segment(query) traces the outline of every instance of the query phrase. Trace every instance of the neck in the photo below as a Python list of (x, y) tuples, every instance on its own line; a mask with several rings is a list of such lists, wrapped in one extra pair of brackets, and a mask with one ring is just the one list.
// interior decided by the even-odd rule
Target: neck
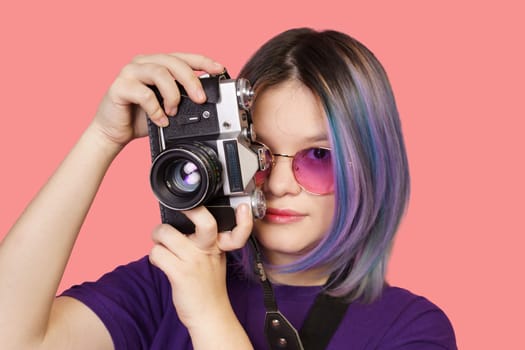
[(309, 286), (324, 285), (328, 279), (329, 275), (326, 268), (322, 267), (290, 273), (285, 273), (279, 272), (279, 267), (291, 264), (302, 256), (301, 255), (283, 254), (270, 251), (264, 251), (265, 260), (269, 263), (270, 266), (265, 267), (267, 275), (272, 283), (296, 286)]
[[(265, 272), (268, 278), (272, 283), (293, 286), (320, 286), (325, 284), (329, 277), (329, 273), (326, 267), (322, 267), (290, 273), (285, 273), (279, 272), (279, 267), (293, 263), (299, 256), (292, 256), (289, 254), (281, 254), (274, 252), (264, 251), (265, 260), (270, 263), (265, 266)], [(263, 248), (258, 245), (254, 239), (251, 241), (256, 251), (263, 252)]]
[(328, 279), (328, 276), (324, 270), (325, 269), (314, 269), (310, 270), (291, 273), (279, 273), (274, 269), (270, 269), (267, 273), (269, 278), (272, 283), (285, 285), (298, 286), (320, 286), (325, 284)]

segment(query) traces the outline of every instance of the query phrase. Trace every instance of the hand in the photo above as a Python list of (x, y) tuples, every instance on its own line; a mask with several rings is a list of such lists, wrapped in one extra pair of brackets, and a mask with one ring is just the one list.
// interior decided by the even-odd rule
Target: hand
[[(200, 81), (196, 75), (195, 70), (205, 71), (211, 74), (217, 74), (224, 71), (224, 67), (220, 64), (207, 57), (201, 55), (181, 53), (163, 54), (138, 56), (130, 63), (123, 68), (103, 98), (92, 124), (110, 141), (122, 147), (135, 138), (147, 136), (146, 114), (157, 126), (168, 126), (167, 115), (175, 115), (180, 99), (180, 94), (175, 81), (176, 80), (184, 86), (190, 97), (195, 103), (201, 103), (205, 101), (206, 97)], [(161, 107), (154, 93), (147, 85), (155, 85), (159, 90), (164, 100), (164, 111)]]
[(196, 232), (191, 235), (184, 235), (169, 225), (162, 225), (153, 231), (153, 240), (155, 244), (150, 253), (150, 261), (164, 272), (168, 278), (172, 287), (172, 298), (179, 317), (189, 330), (197, 333), (204, 328), (209, 335), (215, 325), (219, 325), (233, 315), (226, 288), (226, 261), (225, 252), (240, 248), (245, 244), (252, 230), (253, 220), (251, 212), (247, 204), (243, 204), (237, 208), (236, 217), (237, 226), (230, 232), (217, 233), (217, 222), (205, 207), (200, 207), (184, 212), (187, 217), (195, 224)]

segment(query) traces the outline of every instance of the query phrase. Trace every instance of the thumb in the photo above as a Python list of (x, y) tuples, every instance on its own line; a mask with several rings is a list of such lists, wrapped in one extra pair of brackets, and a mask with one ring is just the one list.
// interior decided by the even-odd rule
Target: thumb
[(244, 246), (250, 235), (253, 227), (253, 217), (250, 208), (247, 204), (241, 204), (236, 210), (236, 221), (237, 225), (233, 229), (232, 231), (227, 232), (223, 232), (218, 235), (217, 243), (220, 250), (225, 251), (229, 251), (241, 248)]

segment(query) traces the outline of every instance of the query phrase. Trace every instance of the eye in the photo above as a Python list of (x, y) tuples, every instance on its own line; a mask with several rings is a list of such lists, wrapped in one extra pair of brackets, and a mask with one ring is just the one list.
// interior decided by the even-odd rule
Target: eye
[(315, 171), (320, 171), (323, 167), (331, 168), (331, 162), (332, 162), (330, 149), (318, 147), (316, 148), (311, 148), (298, 152), (294, 158), (296, 167), (308, 167), (313, 169), (311, 170), (318, 169)]
[(307, 155), (309, 158), (313, 158), (317, 159), (322, 160), (330, 158), (331, 155), (330, 150), (323, 148), (312, 148), (308, 150)]

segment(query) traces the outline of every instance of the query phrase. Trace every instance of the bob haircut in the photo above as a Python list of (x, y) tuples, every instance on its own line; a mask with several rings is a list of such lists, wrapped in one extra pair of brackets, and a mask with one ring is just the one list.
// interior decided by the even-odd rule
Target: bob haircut
[[(365, 302), (370, 302), (380, 295), (385, 283), (386, 266), (393, 239), (406, 208), (410, 191), (408, 163), (397, 109), (391, 87), (383, 67), (375, 57), (363, 44), (343, 33), (330, 30), (319, 32), (309, 28), (299, 28), (286, 31), (276, 36), (263, 45), (250, 59), (238, 75), (251, 81), (256, 95), (288, 80), (298, 80), (318, 96), (328, 119), (331, 148), (334, 156), (335, 192), (336, 210), (329, 230), (317, 247), (292, 264), (276, 267), (282, 272), (294, 272), (323, 266), (332, 275), (325, 287), (328, 294), (345, 298), (350, 301), (360, 298)], [(242, 256), (243, 265), (247, 273), (253, 275), (253, 253), (244, 248)]]

